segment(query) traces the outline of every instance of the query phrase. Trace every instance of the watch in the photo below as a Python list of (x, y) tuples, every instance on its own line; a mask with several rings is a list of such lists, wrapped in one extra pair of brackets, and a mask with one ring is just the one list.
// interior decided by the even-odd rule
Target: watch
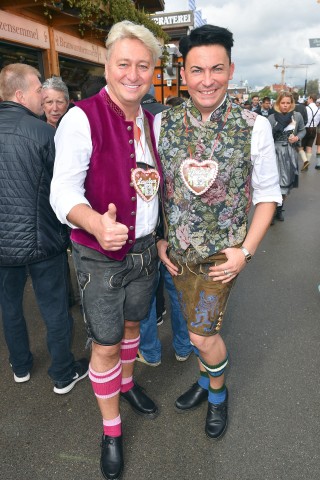
[(249, 263), (251, 261), (252, 257), (252, 256), (248, 250), (244, 247), (243, 246), (239, 248), (242, 250), (242, 251), (245, 257), (246, 262)]

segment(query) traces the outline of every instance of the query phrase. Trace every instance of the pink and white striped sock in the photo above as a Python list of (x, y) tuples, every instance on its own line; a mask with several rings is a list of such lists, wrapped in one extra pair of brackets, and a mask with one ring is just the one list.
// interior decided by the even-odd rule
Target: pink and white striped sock
[[(139, 346), (140, 340), (140, 335), (135, 339), (123, 339), (121, 344), (120, 357), (123, 364), (129, 363), (133, 363), (135, 361)], [(122, 378), (121, 385), (121, 392), (124, 393), (131, 389), (134, 385), (133, 378), (131, 375), (130, 377)]]
[(117, 437), (121, 436), (122, 432), (121, 422), (121, 418), (120, 413), (115, 419), (109, 420), (103, 419), (103, 431), (104, 435), (107, 435), (113, 437)]
[(124, 393), (128, 391), (134, 386), (133, 378), (131, 375), (130, 377), (124, 378), (122, 378), (121, 385), (121, 393)]
[(135, 339), (123, 339), (121, 343), (120, 357), (123, 364), (126, 363), (131, 363), (135, 361), (139, 346), (140, 340), (140, 335)]
[(121, 385), (122, 371), (122, 365), (120, 359), (115, 367), (105, 372), (97, 372), (92, 369), (91, 364), (89, 366), (89, 377), (91, 381), (93, 390), (97, 398), (107, 399), (112, 397), (116, 395), (120, 392)]

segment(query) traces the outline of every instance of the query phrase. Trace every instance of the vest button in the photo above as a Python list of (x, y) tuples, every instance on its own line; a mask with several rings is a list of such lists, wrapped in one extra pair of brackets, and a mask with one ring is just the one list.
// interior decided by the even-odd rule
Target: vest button
[(128, 240), (128, 243), (131, 244), (133, 243), (133, 240)]
[(134, 230), (134, 226), (129, 226), (129, 230), (132, 230), (130, 231)]
[(133, 144), (133, 139), (130, 139), (129, 142), (129, 144)]
[(136, 197), (131, 197), (131, 199), (133, 202), (136, 201)]
[(130, 156), (130, 158), (134, 158), (135, 157), (134, 153), (131, 153)]
[(127, 129), (129, 131), (133, 130), (132, 129), (132, 126), (128, 126)]
[(131, 214), (131, 216), (135, 216), (136, 212), (134, 211), (132, 211)]

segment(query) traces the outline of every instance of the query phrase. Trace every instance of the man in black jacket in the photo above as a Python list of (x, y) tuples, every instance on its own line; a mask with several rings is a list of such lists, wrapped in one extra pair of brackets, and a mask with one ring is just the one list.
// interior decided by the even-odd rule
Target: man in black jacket
[(47, 328), (47, 344), (52, 362), (48, 372), (54, 383), (54, 392), (60, 394), (68, 393), (76, 383), (88, 374), (88, 362), (85, 358), (76, 362), (70, 350), (73, 321), (68, 309), (67, 254), (68, 234), (65, 227), (57, 219), (49, 203), (49, 194), (54, 162), (54, 131), (51, 126), (41, 121), (38, 117), (43, 114), (42, 103), (42, 87), (39, 79), (40, 73), (34, 68), (25, 64), (12, 64), (4, 67), (0, 74), (0, 95), (3, 100), (0, 105), (0, 300), (5, 338), (9, 351), (9, 360), (13, 370), (15, 382), (21, 383), (29, 380), (34, 358), (30, 350), (26, 323), (23, 312), (23, 294), (28, 274), (30, 275), (38, 304)]
[(266, 96), (264, 97), (263, 97), (261, 105), (255, 110), (256, 113), (265, 117), (267, 117), (272, 113), (274, 113), (274, 111), (271, 107), (271, 98), (267, 96)]

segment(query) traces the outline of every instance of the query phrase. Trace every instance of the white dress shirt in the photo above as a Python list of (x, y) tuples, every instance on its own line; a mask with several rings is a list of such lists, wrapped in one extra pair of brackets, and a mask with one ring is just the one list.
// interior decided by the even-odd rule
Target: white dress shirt
[(320, 119), (320, 110), (314, 102), (308, 104), (306, 108), (308, 116), (308, 121), (306, 125), (308, 127), (315, 127), (319, 125)]
[[(57, 130), (55, 137), (56, 154), (53, 178), (51, 185), (50, 202), (59, 220), (73, 228), (78, 228), (67, 220), (67, 216), (73, 207), (79, 204), (85, 204), (90, 205), (85, 196), (85, 189), (84, 185), (87, 171), (89, 167), (92, 150), (91, 130), (87, 116), (81, 108), (75, 106), (69, 110), (62, 120)], [(151, 202), (145, 202), (137, 193), (136, 238), (140, 238), (154, 231), (157, 225), (159, 205), (158, 194)], [(144, 129), (144, 115), (141, 106), (135, 123), (140, 128), (141, 134), (139, 142), (135, 141), (136, 161), (146, 163), (154, 168), (154, 162), (147, 144)]]

